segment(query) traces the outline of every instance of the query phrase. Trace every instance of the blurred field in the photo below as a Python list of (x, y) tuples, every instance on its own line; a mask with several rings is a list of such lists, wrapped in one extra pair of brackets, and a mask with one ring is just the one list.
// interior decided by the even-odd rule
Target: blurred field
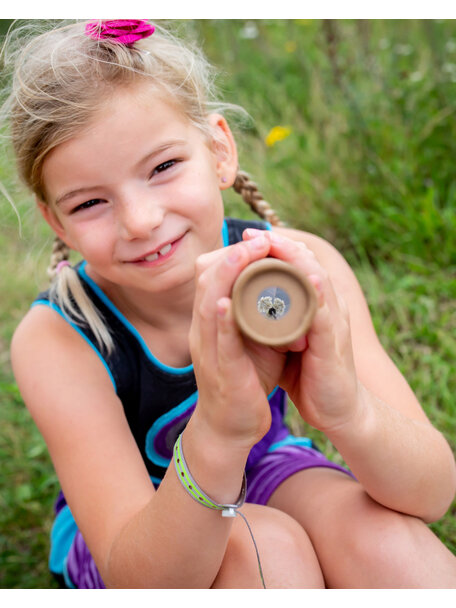
[[(213, 21), (178, 23), (191, 37), (196, 36), (219, 71), (219, 86), (226, 100), (243, 106), (253, 118), (237, 128), (242, 167), (259, 183), (266, 197), (288, 225), (317, 233), (332, 242), (351, 263), (366, 294), (380, 339), (415, 391), (430, 419), (456, 449), (456, 338), (455, 298), (456, 294), (456, 182), (454, 164), (456, 153), (456, 21)], [(11, 374), (8, 349), (13, 330), (39, 289), (46, 286), (46, 269), (52, 236), (34, 211), (31, 198), (16, 184), (11, 156), (3, 153), (0, 159), (0, 181), (14, 199), (21, 217), (22, 233), (20, 237), (17, 217), (4, 197), (0, 203), (0, 247), (2, 263), (0, 282), (0, 588), (44, 588), (56, 586), (47, 572), (48, 533), (52, 522), (52, 505), (58, 486), (44, 443), (23, 405)], [(456, 503), (446, 516), (431, 527), (456, 554)], [(290, 413), (291, 430), (317, 438), (321, 447), (337, 460), (328, 442)], [(244, 203), (233, 193), (226, 198), (228, 214), (251, 217)]]

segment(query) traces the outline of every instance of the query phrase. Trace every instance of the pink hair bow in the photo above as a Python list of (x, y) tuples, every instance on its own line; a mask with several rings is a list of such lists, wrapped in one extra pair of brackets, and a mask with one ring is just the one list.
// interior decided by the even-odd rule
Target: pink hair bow
[(108, 39), (115, 43), (123, 44), (129, 46), (141, 39), (146, 38), (154, 33), (155, 27), (145, 20), (104, 20), (89, 22), (86, 26), (85, 31), (86, 35), (95, 40)]

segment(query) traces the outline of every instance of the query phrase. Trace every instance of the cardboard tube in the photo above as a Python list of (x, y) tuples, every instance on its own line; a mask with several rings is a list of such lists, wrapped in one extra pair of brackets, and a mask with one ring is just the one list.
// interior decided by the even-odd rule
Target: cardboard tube
[(314, 288), (307, 278), (291, 265), (275, 258), (266, 258), (253, 263), (246, 267), (237, 278), (232, 291), (233, 315), (242, 333), (256, 342), (271, 346), (281, 346), (291, 343), (306, 333), (311, 324), (317, 308), (317, 300)]

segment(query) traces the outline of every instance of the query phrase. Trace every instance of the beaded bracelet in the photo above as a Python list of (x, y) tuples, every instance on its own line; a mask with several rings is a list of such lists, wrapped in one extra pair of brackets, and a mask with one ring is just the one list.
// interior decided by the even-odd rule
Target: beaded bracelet
[(234, 517), (236, 514), (236, 510), (240, 508), (245, 502), (246, 490), (246, 476), (244, 471), (242, 486), (239, 497), (235, 504), (226, 504), (222, 505), (215, 502), (205, 494), (203, 490), (198, 485), (192, 476), (185, 460), (182, 447), (182, 434), (180, 434), (174, 446), (174, 462), (178, 476), (182, 484), (195, 501), (211, 509), (220, 510), (223, 517)]

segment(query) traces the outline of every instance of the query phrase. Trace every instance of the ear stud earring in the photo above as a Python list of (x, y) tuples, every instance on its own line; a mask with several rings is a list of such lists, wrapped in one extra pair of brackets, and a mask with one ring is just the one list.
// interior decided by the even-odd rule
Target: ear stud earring
[(227, 178), (223, 176), (221, 178), (222, 183), (227, 183)]

